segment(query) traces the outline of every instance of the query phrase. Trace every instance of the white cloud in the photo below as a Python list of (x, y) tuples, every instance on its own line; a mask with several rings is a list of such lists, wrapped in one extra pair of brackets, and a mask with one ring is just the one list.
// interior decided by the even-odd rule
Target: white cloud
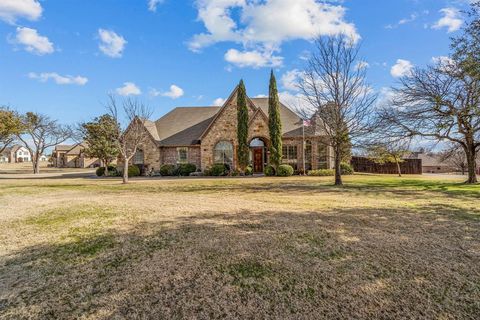
[(23, 27), (16, 27), (16, 35), (14, 43), (18, 44), (23, 45), (25, 50), (34, 54), (43, 55), (53, 53), (55, 50), (52, 42), (50, 42), (48, 38), (44, 36), (39, 35), (37, 30), (31, 28)]
[(88, 82), (88, 78), (81, 76), (74, 76), (68, 75), (62, 76), (57, 73), (53, 72), (49, 73), (41, 73), (39, 74), (32, 72), (28, 74), (28, 77), (32, 79), (36, 79), (42, 82), (46, 82), (51, 79), (52, 80), (57, 84), (62, 85), (68, 85), (70, 84), (83, 86), (84, 85)]
[(297, 91), (298, 89), (298, 83), (299, 79), (302, 74), (302, 72), (297, 69), (293, 69), (293, 70), (288, 71), (284, 74), (283, 74), (281, 78), (281, 82), (283, 87), (288, 90)]
[(436, 64), (444, 66), (452, 65), (454, 62), (455, 61), (451, 58), (447, 56), (438, 56), (436, 57), (432, 57), (432, 61), (435, 65)]
[(265, 51), (261, 52), (256, 50), (250, 51), (244, 51), (242, 52), (235, 49), (231, 49), (226, 52), (224, 57), (226, 61), (235, 65), (239, 67), (250, 67), (254, 68), (267, 67), (276, 67), (282, 65), (283, 58), (278, 56), (274, 56), (272, 52), (267, 52)]
[(360, 61), (355, 65), (355, 69), (358, 70), (362, 69), (366, 69), (370, 67), (370, 64), (368, 62), (364, 61)]
[(183, 96), (184, 94), (184, 90), (176, 85), (175, 86), (174, 84), (170, 86), (170, 90), (166, 92), (161, 93), (162, 96), (171, 98), (172, 99), (176, 99)]
[(124, 38), (113, 31), (103, 29), (99, 29), (98, 34), (100, 38), (99, 49), (106, 55), (113, 58), (117, 58), (121, 57), (124, 49), (127, 42)]
[(450, 7), (448, 8), (444, 8), (439, 11), (444, 15), (444, 16), (435, 23), (432, 27), (434, 29), (441, 29), (445, 27), (447, 28), (448, 33), (454, 32), (460, 29), (463, 23), (463, 18), (462, 20), (461, 15), (459, 10), (455, 8)]
[(25, 18), (29, 20), (37, 20), (41, 17), (42, 13), (42, 8), (40, 4), (37, 0), (0, 0), (0, 19), (8, 23), (13, 24), (19, 18)]
[(153, 11), (151, 12), (155, 12), (157, 8), (157, 6), (163, 3), (165, 1), (163, 0), (148, 0), (148, 10)]
[[(335, 5), (314, 0), (271, 0), (267, 1), (249, 0), (196, 0), (198, 11), (198, 20), (204, 23), (207, 32), (194, 35), (188, 44), (191, 51), (198, 51), (205, 47), (220, 42), (234, 42), (242, 45), (245, 51), (231, 49), (225, 54), (225, 58), (237, 59), (241, 60), (240, 65), (254, 67), (269, 66), (280, 63), (282, 58), (272, 54), (280, 51), (282, 42), (298, 39), (311, 40), (320, 35), (334, 35), (345, 34), (355, 40), (361, 39), (354, 24), (345, 21), (345, 8), (340, 5)], [(262, 63), (251, 62), (243, 63), (244, 59), (251, 60), (263, 60)]]
[(118, 94), (122, 96), (139, 95), (141, 94), (141, 90), (140, 89), (135, 83), (129, 82), (125, 82), (122, 87), (116, 89), (117, 94)]
[(398, 59), (395, 65), (391, 67), (391, 72), (390, 72), (392, 76), (397, 78), (409, 75), (412, 71), (414, 67), (412, 63), (408, 60)]
[(223, 104), (224, 104), (226, 100), (222, 98), (218, 98), (213, 101), (213, 106), (223, 106)]

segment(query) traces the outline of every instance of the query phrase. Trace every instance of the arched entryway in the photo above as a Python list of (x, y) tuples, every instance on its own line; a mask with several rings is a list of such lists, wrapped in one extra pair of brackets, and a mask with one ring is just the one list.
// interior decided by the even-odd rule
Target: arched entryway
[(267, 145), (266, 140), (260, 137), (256, 137), (251, 140), (249, 145), (250, 149), (250, 162), (254, 173), (263, 173), (265, 167), (267, 163)]

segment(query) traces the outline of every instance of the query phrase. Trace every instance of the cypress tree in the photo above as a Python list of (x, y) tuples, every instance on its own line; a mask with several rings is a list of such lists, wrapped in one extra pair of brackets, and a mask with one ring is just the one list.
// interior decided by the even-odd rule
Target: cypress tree
[(247, 103), (247, 98), (246, 89), (243, 80), (241, 80), (238, 87), (237, 96), (237, 136), (238, 144), (237, 155), (238, 165), (242, 173), (248, 165), (249, 159), (248, 132), (248, 125), (249, 119)]
[(274, 74), (272, 69), (271, 74), (269, 88), (268, 113), (269, 121), (270, 149), (270, 163), (276, 170), (281, 163), (282, 157), (282, 127), (280, 115), (280, 105), (276, 81)]

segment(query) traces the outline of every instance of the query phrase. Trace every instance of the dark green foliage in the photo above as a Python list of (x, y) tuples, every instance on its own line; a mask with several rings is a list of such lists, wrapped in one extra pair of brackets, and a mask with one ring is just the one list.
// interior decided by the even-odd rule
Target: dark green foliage
[(170, 164), (165, 164), (160, 167), (160, 172), (161, 176), (174, 176), (175, 174), (176, 169), (174, 165)]
[(226, 164), (214, 164), (212, 167), (206, 170), (205, 170), (204, 174), (207, 176), (226, 176), (230, 171), (230, 167)]
[(307, 172), (308, 176), (333, 176), (335, 175), (335, 171), (332, 169), (321, 169), (317, 170), (311, 170)]
[(274, 167), (270, 165), (269, 165), (265, 167), (264, 172), (266, 176), (275, 176), (276, 172)]
[(140, 170), (138, 166), (134, 165), (128, 167), (128, 175), (129, 177), (133, 177), (140, 176)]
[(105, 167), (98, 167), (96, 170), (96, 176), (98, 176), (99, 177), (104, 175), (105, 171)]
[(253, 175), (253, 170), (252, 165), (251, 167), (250, 165), (246, 167), (245, 171), (245, 175)]
[(243, 80), (241, 80), (238, 87), (237, 98), (237, 137), (238, 143), (237, 158), (239, 167), (241, 171), (244, 171), (249, 162), (249, 156), (248, 133), (248, 125), (249, 119), (247, 101), (247, 95), (245, 86)]
[(294, 171), (293, 167), (289, 165), (285, 164), (281, 164), (283, 165), (279, 165), (277, 171), (277, 176), (284, 177), (288, 177), (293, 175)]
[(269, 124), (270, 146), (270, 164), (276, 168), (280, 165), (282, 157), (282, 127), (280, 115), (280, 105), (276, 81), (274, 74), (272, 69), (271, 74), (269, 88), (269, 99), (268, 112)]
[(176, 175), (183, 176), (188, 176), (192, 173), (196, 171), (196, 166), (195, 164), (187, 163), (185, 164), (179, 164), (176, 169)]
[(343, 162), (340, 165), (341, 174), (344, 175), (350, 175), (354, 174), (354, 171), (351, 165), (347, 163)]
[(119, 149), (116, 138), (120, 129), (118, 124), (112, 116), (107, 114), (99, 117), (90, 122), (82, 124), (82, 132), (84, 141), (86, 144), (85, 154), (90, 157), (98, 158), (106, 164), (108, 164), (115, 159), (119, 153)]
[(23, 128), (20, 116), (15, 112), (3, 107), (0, 107), (0, 153), (11, 144), (14, 140), (16, 135), (18, 135), (22, 132)]

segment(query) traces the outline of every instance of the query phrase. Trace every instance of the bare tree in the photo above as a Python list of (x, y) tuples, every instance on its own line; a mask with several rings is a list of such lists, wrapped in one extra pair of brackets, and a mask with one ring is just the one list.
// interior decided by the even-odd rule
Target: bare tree
[(451, 61), (442, 61), (433, 66), (422, 69), (418, 68), (400, 80), (400, 86), (394, 90), (394, 97), (389, 106), (382, 107), (381, 116), (390, 126), (389, 130), (399, 136), (413, 137), (418, 136), (438, 142), (447, 141), (455, 143), (463, 149), (466, 155), (468, 170), (468, 179), (465, 183), (476, 183), (476, 153), (480, 146), (480, 79), (473, 77), (463, 69), (461, 64), (451, 59)]
[[(130, 160), (134, 157), (139, 147), (147, 137), (148, 133), (145, 127), (145, 122), (151, 116), (152, 112), (145, 104), (135, 99), (127, 98), (121, 101), (121, 106), (119, 106), (114, 95), (109, 95), (107, 106), (109, 113), (118, 125), (115, 130), (114, 139), (122, 161), (123, 163), (123, 182), (124, 184), (128, 183), (128, 169)], [(125, 127), (121, 125), (125, 123)]]
[(447, 149), (440, 153), (440, 159), (442, 162), (446, 162), (450, 164), (460, 172), (464, 175), (465, 175), (467, 168), (467, 161), (465, 153), (463, 149), (457, 144), (450, 144), (450, 145)]
[(357, 143), (372, 130), (373, 110), (377, 96), (366, 83), (366, 64), (359, 57), (359, 46), (345, 36), (333, 36), (331, 37), (320, 37), (315, 41), (316, 49), (309, 60), (299, 83), (299, 88), (307, 106), (299, 113), (311, 115), (314, 125), (326, 135), (334, 151), (335, 175), (335, 185), (343, 185), (340, 166), (346, 148), (349, 144), (353, 146)]
[(72, 137), (72, 131), (70, 127), (61, 125), (58, 122), (45, 115), (31, 112), (28, 112), (21, 117), (23, 132), (17, 134), (17, 138), (21, 141), (31, 154), (34, 174), (40, 173), (40, 158), (48, 148), (50, 148), (67, 140)]

